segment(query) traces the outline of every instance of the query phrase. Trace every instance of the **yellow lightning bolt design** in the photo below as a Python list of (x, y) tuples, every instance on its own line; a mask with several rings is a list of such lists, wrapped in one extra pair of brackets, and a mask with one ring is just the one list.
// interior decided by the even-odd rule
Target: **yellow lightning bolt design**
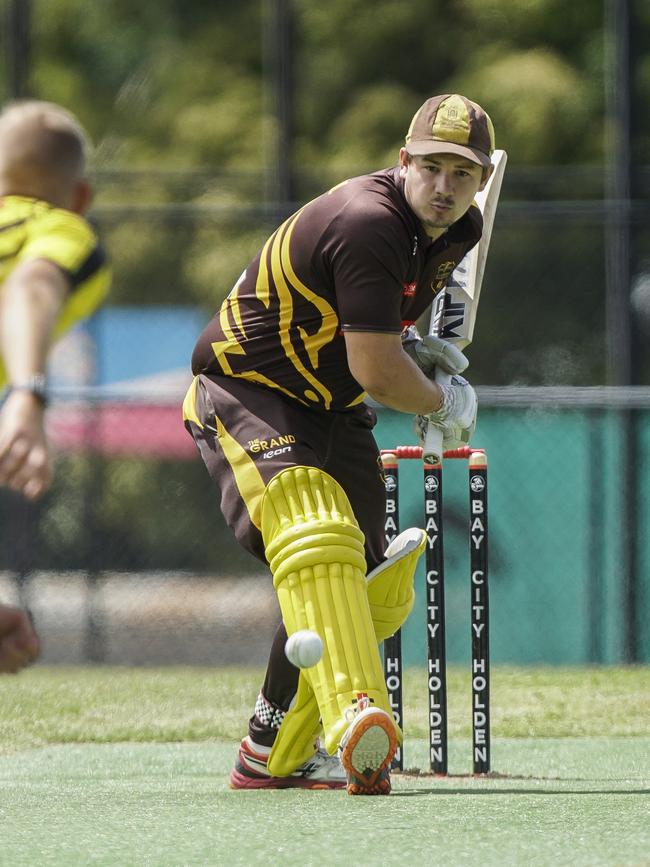
[[(279, 329), (281, 342), (288, 359), (296, 369), (313, 387), (316, 393), (320, 395), (324, 402), (326, 408), (330, 407), (332, 399), (331, 392), (305, 367), (296, 353), (289, 336), (289, 330), (293, 313), (293, 302), (290, 290), (282, 268), (283, 262), (283, 250), (286, 242), (279, 238), (273, 243), (271, 251), (271, 268), (280, 303), (280, 314)], [(294, 224), (300, 213), (299, 212), (284, 225), (288, 226), (285, 231), (287, 251)]]
[(318, 366), (318, 355), (323, 346), (330, 342), (334, 336), (339, 323), (337, 314), (328, 302), (323, 298), (317, 295), (300, 281), (293, 269), (290, 259), (290, 242), (295, 224), (295, 220), (288, 228), (281, 245), (281, 259), (283, 271), (286, 275), (291, 286), (316, 307), (322, 318), (322, 327), (313, 335), (309, 335), (302, 327), (298, 327), (299, 334), (305, 346), (312, 367), (315, 371)]
[(260, 259), (258, 274), (256, 285), (256, 296), (264, 305), (268, 309), (270, 302), (270, 293), (267, 260), (267, 254), (269, 246), (276, 236), (277, 231), (265, 243)]

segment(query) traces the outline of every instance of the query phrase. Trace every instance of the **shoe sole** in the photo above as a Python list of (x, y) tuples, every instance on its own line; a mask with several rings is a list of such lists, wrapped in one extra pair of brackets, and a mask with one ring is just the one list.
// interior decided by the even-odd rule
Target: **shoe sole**
[(354, 795), (369, 794), (388, 794), (391, 789), (389, 773), (383, 774), (388, 768), (398, 745), (396, 730), (392, 720), (385, 711), (375, 710), (358, 718), (352, 725), (341, 751), (341, 761), (348, 775), (347, 793)]
[(234, 768), (229, 777), (229, 788), (239, 790), (270, 789), (283, 789), (296, 788), (316, 790), (337, 789), (345, 788), (346, 781), (334, 781), (312, 780), (301, 777), (259, 777), (248, 776)]

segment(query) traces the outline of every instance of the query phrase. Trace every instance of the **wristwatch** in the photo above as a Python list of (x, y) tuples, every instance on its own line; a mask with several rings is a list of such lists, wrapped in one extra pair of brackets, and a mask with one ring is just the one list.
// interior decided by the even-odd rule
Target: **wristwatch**
[(27, 391), (33, 394), (36, 399), (45, 407), (48, 402), (46, 386), (46, 376), (42, 372), (31, 376), (26, 380), (16, 383), (10, 384), (9, 391)]

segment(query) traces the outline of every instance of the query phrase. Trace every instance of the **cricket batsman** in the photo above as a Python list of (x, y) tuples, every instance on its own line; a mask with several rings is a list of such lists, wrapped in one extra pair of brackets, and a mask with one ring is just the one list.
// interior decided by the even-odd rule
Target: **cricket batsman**
[[(267, 671), (230, 777), (232, 788), (346, 788), (350, 795), (380, 795), (390, 793), (390, 762), (402, 737), (389, 705), (378, 645), (401, 626), (413, 606), (413, 573), (425, 543), (424, 530), (407, 530), (385, 551), (383, 479), (373, 430), (376, 415), (365, 401), (367, 395), (389, 408), (423, 417), (442, 428), (447, 445), (467, 440), (475, 424), (477, 404), (474, 388), (458, 374), (468, 365), (462, 351), (437, 337), (415, 335), (412, 326), (444, 289), (455, 267), (480, 240), (483, 220), (473, 197), (485, 186), (493, 169), (494, 133), (490, 118), (480, 106), (457, 93), (430, 97), (413, 116), (397, 166), (345, 181), (299, 209), (269, 237), (198, 339), (192, 358), (194, 379), (184, 401), (184, 419), (220, 495), (221, 508), (239, 543), (270, 568), (283, 619), (273, 641)], [(324, 649), (319, 662), (298, 670), (284, 654), (288, 635), (308, 629), (320, 635)], [(452, 376), (448, 382), (436, 383), (436, 369)]]

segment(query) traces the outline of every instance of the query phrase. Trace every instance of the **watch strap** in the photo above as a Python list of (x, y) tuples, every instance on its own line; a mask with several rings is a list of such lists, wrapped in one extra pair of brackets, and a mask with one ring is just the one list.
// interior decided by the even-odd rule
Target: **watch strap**
[(45, 374), (40, 373), (33, 375), (22, 381), (16, 383), (12, 383), (9, 390), (12, 391), (27, 391), (34, 395), (43, 406), (46, 406), (48, 402), (47, 391), (47, 383)]

